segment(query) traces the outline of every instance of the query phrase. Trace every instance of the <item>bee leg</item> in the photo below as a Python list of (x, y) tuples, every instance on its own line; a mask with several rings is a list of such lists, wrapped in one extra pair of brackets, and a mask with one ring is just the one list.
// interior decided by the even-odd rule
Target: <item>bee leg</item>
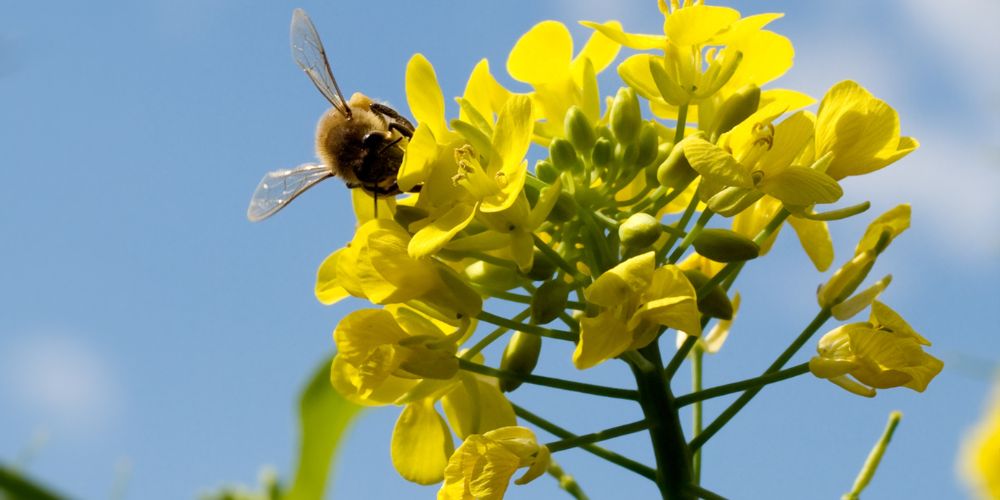
[(402, 139), (402, 137), (400, 137), (389, 143), (387, 144), (379, 150), (379, 154), (383, 153), (384, 151), (393, 146), (399, 143)]
[(360, 188), (358, 187), (363, 187), (362, 184), (355, 182), (351, 182), (347, 181), (349, 182), (345, 182), (346, 186), (351, 189)]
[(370, 106), (371, 110), (389, 118), (390, 122), (388, 126), (390, 130), (396, 130), (400, 133), (408, 138), (412, 137), (415, 127), (411, 122), (392, 108), (381, 103), (373, 102)]

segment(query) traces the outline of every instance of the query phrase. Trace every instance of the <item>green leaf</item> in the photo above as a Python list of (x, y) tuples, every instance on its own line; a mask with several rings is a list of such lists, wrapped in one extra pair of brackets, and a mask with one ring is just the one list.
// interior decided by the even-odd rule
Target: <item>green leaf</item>
[(14, 469), (0, 463), (0, 498), (5, 499), (26, 499), (49, 500), (62, 500), (64, 497), (53, 492), (47, 488), (27, 478)]
[(298, 465), (293, 483), (285, 499), (290, 500), (309, 500), (322, 498), (335, 454), (343, 436), (351, 423), (359, 413), (362, 407), (346, 400), (331, 386), (329, 376), (332, 357), (326, 359), (312, 377), (302, 393), (299, 406), (300, 434), (300, 443)]

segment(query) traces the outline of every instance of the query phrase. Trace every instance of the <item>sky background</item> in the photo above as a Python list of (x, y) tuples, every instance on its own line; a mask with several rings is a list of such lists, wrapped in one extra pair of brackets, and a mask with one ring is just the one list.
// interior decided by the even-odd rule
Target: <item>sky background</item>
[[(287, 29), (293, 7), (306, 7), (322, 35), (341, 87), (386, 100), (406, 113), (403, 78), (406, 60), (419, 51), (434, 64), (446, 96), (459, 95), (475, 62), (487, 56), (504, 84), (521, 91), (503, 72), (507, 51), (532, 24), (549, 18), (567, 22), (580, 46), (589, 33), (574, 21), (619, 19), (629, 31), (658, 32), (661, 19), (653, 1), (379, 2), (244, 3), (231, 0), (158, 0), (143, 2), (4, 2), (0, 19), (0, 161), (5, 193), (0, 219), (0, 461), (22, 463), (28, 472), (76, 498), (107, 499), (124, 484), (124, 499), (185, 499), (226, 483), (254, 483), (261, 466), (272, 465), (287, 478), (295, 451), (295, 397), (311, 371), (334, 348), (330, 334), (337, 320), (362, 302), (323, 307), (312, 296), (314, 273), (322, 258), (348, 241), (354, 227), (347, 192), (336, 180), (319, 185), (271, 220), (253, 225), (244, 219), (248, 199), (264, 172), (313, 160), (313, 129), (326, 104), (290, 58)], [(893, 273), (894, 281), (882, 298), (935, 344), (928, 350), (947, 364), (923, 395), (897, 388), (868, 401), (808, 375), (768, 388), (706, 446), (703, 485), (732, 498), (834, 498), (847, 491), (891, 409), (905, 415), (868, 495), (872, 498), (950, 498), (966, 496), (954, 467), (962, 436), (980, 415), (1000, 354), (1000, 337), (993, 314), (1000, 306), (996, 283), (1000, 276), (1000, 197), (1000, 39), (995, 28), (1000, 6), (995, 0), (843, 2), (732, 1), (742, 13), (785, 12), (770, 28), (791, 38), (797, 49), (793, 70), (769, 88), (795, 88), (819, 97), (836, 81), (853, 78), (900, 110), (903, 134), (919, 138), (921, 149), (883, 172), (844, 181), (843, 206), (871, 198), (874, 208), (862, 218), (831, 225), (840, 263), (849, 255), (868, 220), (901, 202), (913, 203), (913, 225), (879, 260), (872, 277)], [(826, 277), (813, 269), (788, 233), (769, 258), (748, 268), (735, 286), (745, 297), (738, 322), (724, 350), (706, 361), (706, 387), (759, 373), (816, 312), (814, 290)], [(433, 498), (437, 488), (411, 485), (398, 477), (389, 461), (389, 437), (399, 409), (389, 407), (367, 412), (354, 426), (335, 468), (330, 498)], [(639, 418), (638, 408), (524, 386), (511, 399), (581, 434)], [(568, 451), (555, 456), (594, 499), (656, 495), (652, 483), (582, 452)], [(546, 347), (540, 373), (573, 376), (566, 345)], [(622, 363), (608, 363), (584, 374), (584, 379), (626, 386), (631, 379)], [(544, 477), (527, 486), (511, 488), (508, 498), (559, 498), (554, 480)], [(609, 446), (636, 459), (651, 459), (645, 436), (614, 440)], [(612, 95), (618, 86), (612, 73), (601, 92)], [(687, 377), (678, 377), (675, 392), (687, 393)], [(729, 399), (706, 404), (710, 416)], [(795, 360), (811, 357), (813, 342)]]

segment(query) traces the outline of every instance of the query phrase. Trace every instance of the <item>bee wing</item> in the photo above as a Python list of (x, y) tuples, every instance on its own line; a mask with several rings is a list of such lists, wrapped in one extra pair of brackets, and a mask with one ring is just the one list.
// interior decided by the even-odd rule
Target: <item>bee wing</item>
[(297, 8), (293, 13), (290, 32), (291, 46), (294, 60), (306, 73), (318, 89), (330, 102), (333, 106), (346, 115), (350, 115), (350, 108), (346, 105), (346, 101), (331, 71), (325, 51), (316, 29), (309, 17), (303, 9)]
[(267, 173), (262, 179), (254, 192), (247, 211), (247, 217), (252, 222), (260, 221), (274, 214), (303, 192), (323, 180), (334, 175), (329, 167), (319, 164), (304, 164), (292, 169), (278, 170)]

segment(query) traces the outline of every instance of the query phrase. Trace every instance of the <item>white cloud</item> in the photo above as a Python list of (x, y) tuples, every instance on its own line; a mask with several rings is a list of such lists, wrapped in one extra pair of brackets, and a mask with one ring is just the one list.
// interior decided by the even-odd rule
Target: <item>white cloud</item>
[(38, 420), (38, 424), (62, 436), (81, 437), (91, 435), (106, 428), (121, 406), (121, 393), (108, 365), (99, 353), (80, 336), (52, 330), (16, 336), (3, 349), (2, 368), (4, 391), (11, 395), (9, 408)]

